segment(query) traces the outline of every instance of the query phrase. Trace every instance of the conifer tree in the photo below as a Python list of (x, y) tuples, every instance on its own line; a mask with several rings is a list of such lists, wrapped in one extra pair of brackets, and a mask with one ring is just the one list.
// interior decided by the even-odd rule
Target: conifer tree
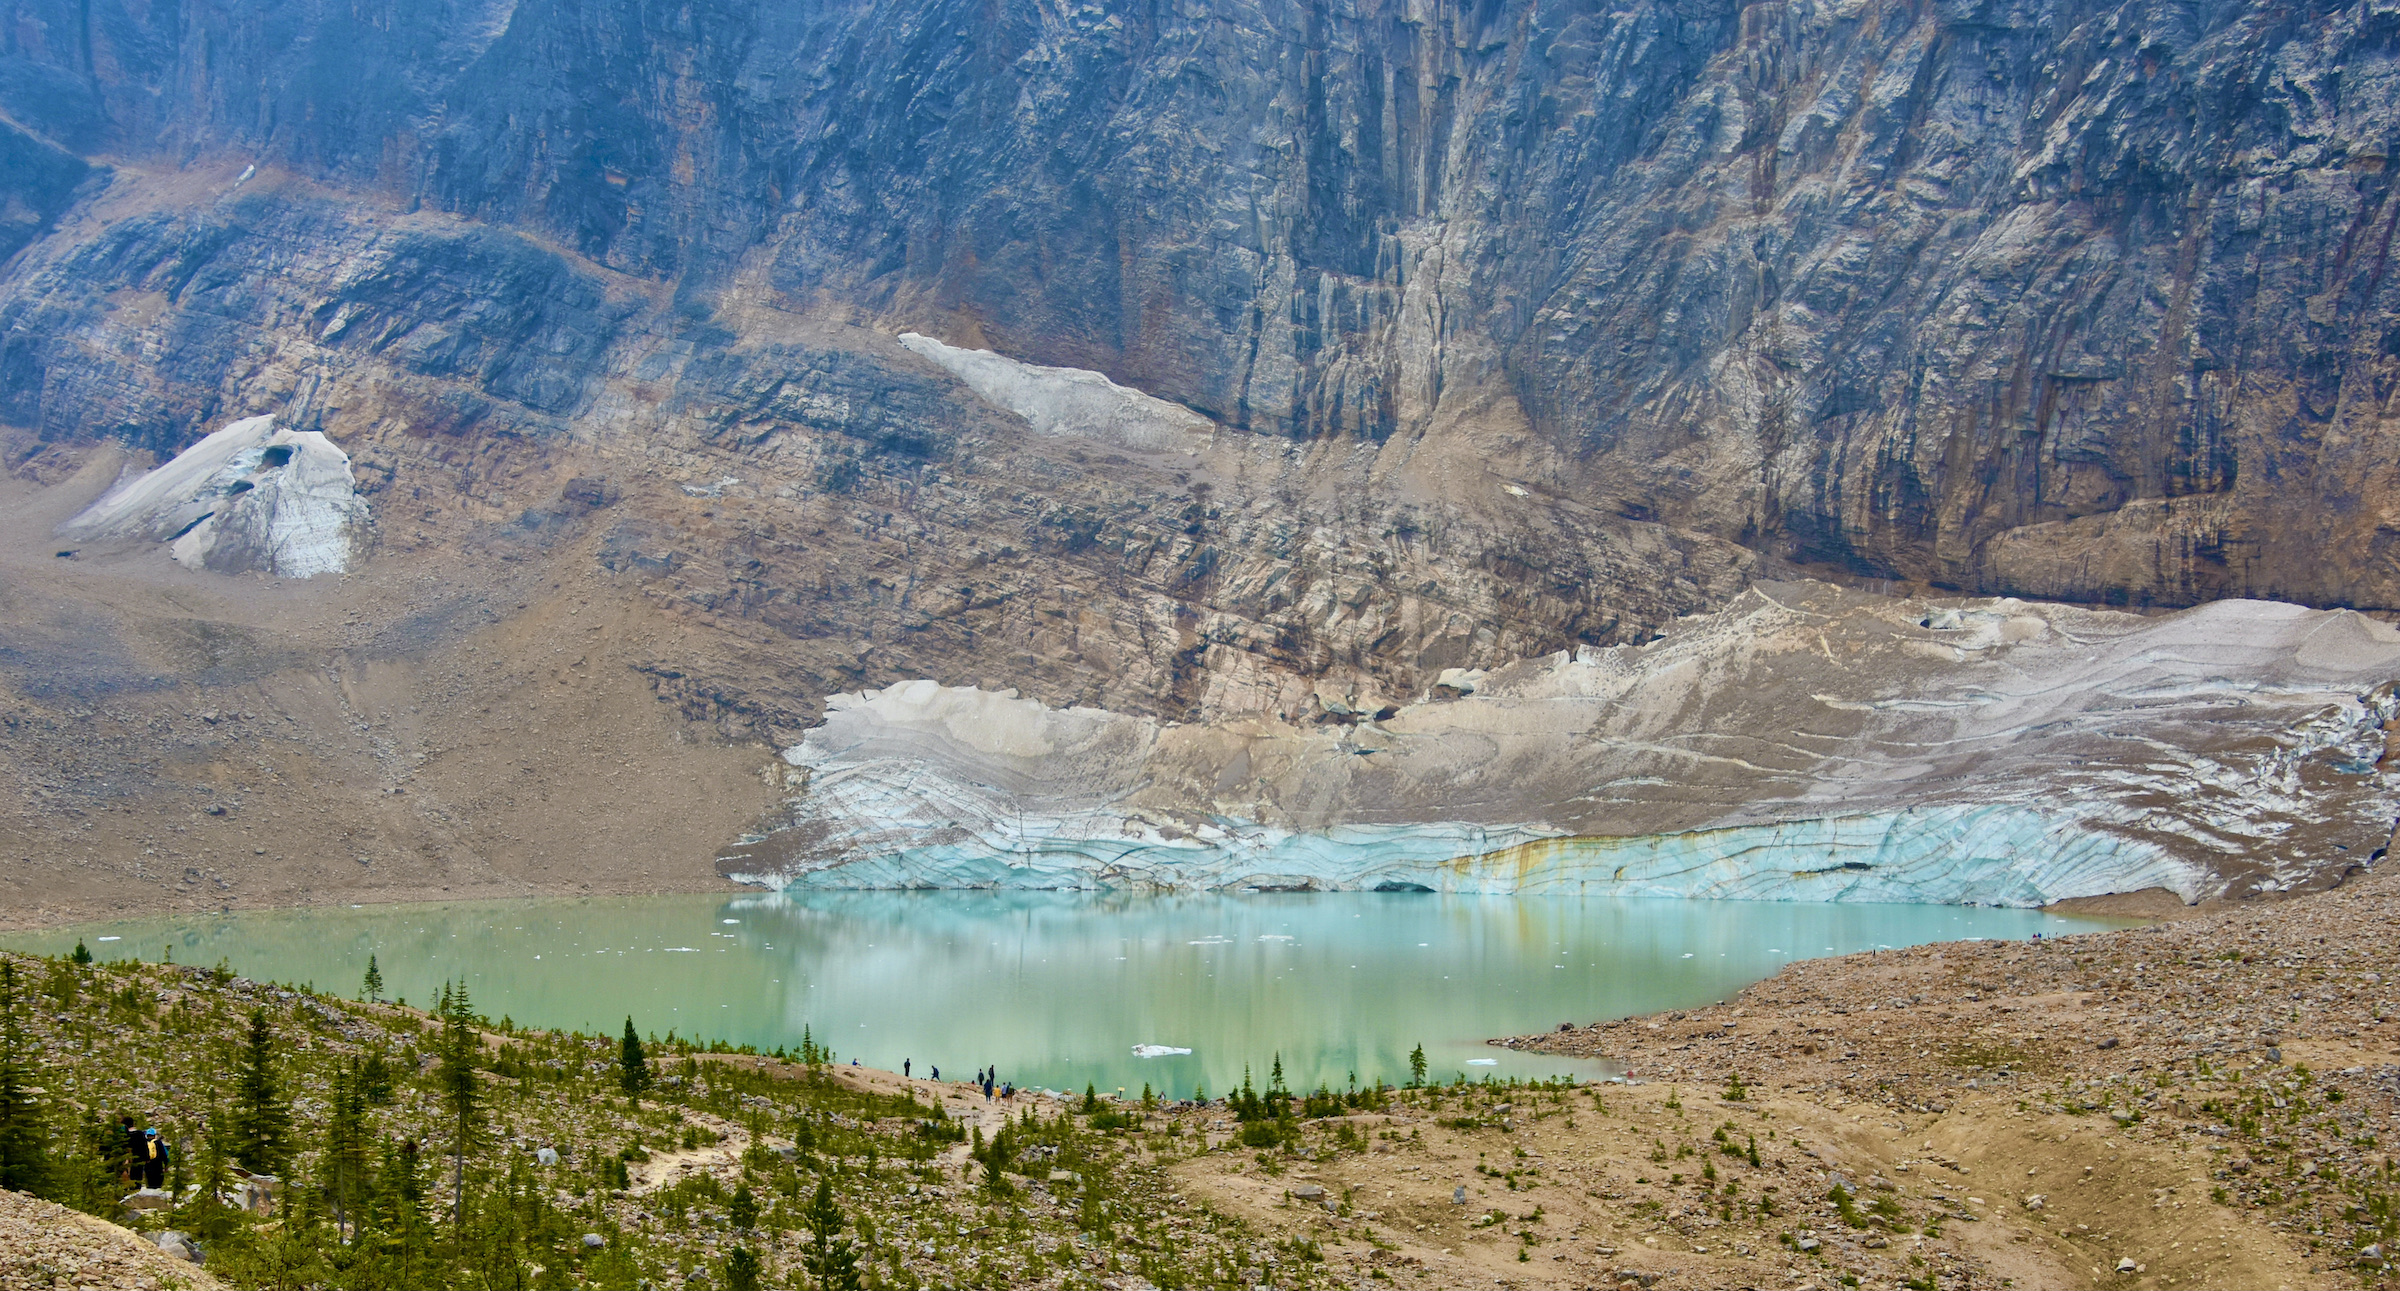
[(79, 966), (87, 966), (94, 962), (94, 958), (84, 941), (79, 939), (71, 958), (72, 962)]
[(812, 1237), (802, 1263), (820, 1291), (858, 1291), (862, 1285), (857, 1254), (850, 1240), (839, 1235), (844, 1218), (832, 1195), (829, 1181), (821, 1177), (814, 1198), (802, 1215)]
[(378, 1285), (398, 1288), (438, 1285), (430, 1270), (432, 1245), (422, 1209), (426, 1188), (422, 1158), (415, 1140), (396, 1142), (386, 1139), (366, 1213), (374, 1234), (373, 1248), (384, 1278)]
[(724, 1277), (728, 1291), (758, 1291), (761, 1285), (762, 1263), (756, 1253), (746, 1246), (736, 1245), (728, 1256), (724, 1265)]
[(452, 1131), (453, 1181), (453, 1230), (457, 1232), (464, 1219), (464, 1159), (472, 1147), (481, 1105), (481, 1093), (473, 1062), (481, 1043), (466, 985), (462, 981), (454, 986), (446, 982), (437, 1014), (442, 1024), (436, 1082)]
[(180, 1225), (206, 1236), (220, 1236), (232, 1226), (223, 1201), (230, 1148), (230, 1123), (232, 1118), (212, 1091), (202, 1131), (201, 1153), (198, 1168), (199, 1190), (193, 1202), (198, 1214), (196, 1219), (186, 1219), (187, 1210), (179, 1207), (176, 1213)]
[(365, 971), (362, 984), (362, 999), (370, 1003), (378, 1001), (384, 986), (376, 956), (371, 952), (369, 964)]
[(1418, 1088), (1424, 1084), (1427, 1068), (1427, 1060), (1423, 1046), (1419, 1042), (1409, 1055), (1410, 1079), (1410, 1088)]
[(641, 1095), (649, 1086), (652, 1079), (643, 1045), (632, 1019), (627, 1016), (621, 1042), (620, 1063), (620, 1082), (623, 1090), (636, 1106)]
[(381, 1049), (375, 1049), (368, 1052), (360, 1069), (360, 1091), (366, 1103), (371, 1106), (383, 1106), (391, 1103), (395, 1096), (394, 1080), (390, 1065)]
[(47, 1140), (42, 1112), (34, 1088), (33, 1054), (19, 1012), (15, 965), (0, 959), (0, 1188), (43, 1194), (47, 1190), (51, 1173)]
[(290, 1112), (276, 1078), (272, 1030), (263, 1007), (252, 1012), (239, 1056), (232, 1121), (234, 1157), (254, 1172), (280, 1176), (291, 1161)]
[(346, 1241), (352, 1229), (353, 1214), (362, 1200), (372, 1172), (365, 1122), (366, 1101), (360, 1061), (354, 1057), (346, 1067), (335, 1070), (329, 1103), (326, 1140), (320, 1163), (320, 1185), (333, 1212), (337, 1232)]

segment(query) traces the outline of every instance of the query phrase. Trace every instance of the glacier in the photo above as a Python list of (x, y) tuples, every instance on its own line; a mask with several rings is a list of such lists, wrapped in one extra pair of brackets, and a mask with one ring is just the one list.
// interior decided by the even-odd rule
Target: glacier
[(1881, 597), (1818, 583), (1766, 584), (1648, 644), (1564, 652), (1438, 683), (1385, 719), (1329, 713), (1301, 723), (1252, 714), (1184, 724), (919, 679), (830, 699), (826, 719), (781, 756), (793, 792), (776, 818), (719, 856), (721, 873), (766, 887), (1364, 890), (2042, 905), (2064, 899), (2158, 887), (2187, 901), (2327, 881), (2370, 859), (2392, 836), (2400, 632), (2362, 615), (2261, 602), (2222, 602), (2158, 617), (1995, 599), (1940, 603)]
[(163, 543), (174, 560), (187, 567), (222, 573), (257, 572), (302, 579), (346, 570), (368, 522), (367, 504), (357, 496), (349, 456), (321, 432), (281, 429), (272, 415), (240, 419), (212, 433), (153, 470), (119, 484), (59, 528), (63, 536), (87, 541), (120, 540)]

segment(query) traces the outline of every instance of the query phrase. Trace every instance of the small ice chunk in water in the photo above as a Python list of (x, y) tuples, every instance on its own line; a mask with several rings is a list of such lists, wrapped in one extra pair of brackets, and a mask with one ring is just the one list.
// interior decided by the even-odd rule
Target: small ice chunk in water
[(102, 936), (96, 939), (101, 942), (111, 942), (121, 940), (120, 936)]
[(1193, 1051), (1189, 1048), (1150, 1044), (1137, 1044), (1132, 1046), (1132, 1055), (1142, 1058), (1152, 1058), (1164, 1056), (1188, 1055)]
[(729, 918), (721, 920), (721, 923), (725, 925), (738, 925), (739, 920)]
[(1499, 1062), (1495, 1059), (1483, 1058), (1467, 1060), (1467, 1065), (1496, 1066)]

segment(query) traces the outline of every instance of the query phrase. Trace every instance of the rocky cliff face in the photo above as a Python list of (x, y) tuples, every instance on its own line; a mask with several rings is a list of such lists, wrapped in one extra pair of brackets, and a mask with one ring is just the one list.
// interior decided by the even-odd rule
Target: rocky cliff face
[[(87, 156), (153, 167), (235, 158), (322, 181), (340, 208), (427, 208), (553, 246), (579, 281), (601, 266), (658, 291), (704, 351), (752, 305), (800, 309), (1099, 372), (1245, 431), (1306, 443), (1407, 441), (1457, 425), (1522, 437), (1518, 483), (1608, 514), (1660, 520), (1789, 557), (1973, 589), (2174, 604), (2239, 592), (2321, 603), (2397, 604), (2385, 401), (2399, 355), (2386, 161), (2400, 123), (2392, 15), (2371, 3), (2282, 8), (2254, 4), (1848, 3), (965, 5), (936, 0), (668, 9), (585, 0), (324, 6), (270, 1), (199, 12), (96, 0), (10, 0), (0, 41), (0, 104), (13, 119), (0, 162), (25, 179), (18, 223), (51, 219)], [(587, 413), (625, 340), (599, 317), (548, 338), (539, 371), (475, 372), (484, 391), (553, 417)], [(481, 277), (518, 237), (486, 232), (419, 253), (420, 271), (470, 283), (500, 311), (555, 309), (534, 278)], [(16, 354), (8, 371), (14, 416), (88, 434), (128, 412), (109, 399), (35, 396), (44, 357)], [(178, 212), (177, 274), (199, 271), (226, 248)], [(196, 433), (189, 404), (152, 413), (167, 440)]]
[[(2400, 299), (2387, 279), (2400, 17), (2373, 0), (2339, 5), (1781, 2), (966, 5), (950, 0), (661, 7), (610, 0), (266, 1), (198, 8), (103, 0), (0, 0), (0, 405), (23, 480), (48, 488), (104, 442), (161, 457), (250, 414), (338, 442), (373, 513), (366, 568), (528, 567), (601, 582), (679, 625), (624, 660), (691, 719), (788, 744), (832, 693), (924, 677), (1165, 719), (1370, 713), (1417, 697), (1440, 670), (1635, 641), (1779, 568), (1982, 592), (2164, 606), (2235, 595), (2400, 608), (2400, 450), (2384, 408), (2400, 369)], [(1079, 390), (1181, 405), (1137, 435), (1005, 393), (1048, 389), (1036, 367), (1078, 369)]]

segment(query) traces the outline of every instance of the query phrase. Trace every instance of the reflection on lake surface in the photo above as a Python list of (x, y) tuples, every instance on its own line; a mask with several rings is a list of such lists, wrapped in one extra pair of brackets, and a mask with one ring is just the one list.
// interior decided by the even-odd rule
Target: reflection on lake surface
[[(1720, 1000), (1796, 958), (1973, 937), (2022, 939), (2105, 926), (2031, 911), (1931, 906), (1356, 894), (1192, 895), (990, 892), (816, 892), (792, 896), (661, 896), (333, 908), (161, 919), (0, 936), (9, 948), (62, 954), (82, 937), (100, 957), (229, 964), (239, 974), (354, 994), (372, 952), (391, 994), (426, 1004), (444, 980), (464, 976), (480, 1011), (526, 1024), (615, 1034), (629, 1013), (644, 1031), (796, 1049), (805, 1025), (844, 1060), (962, 1077), (985, 1063), (1024, 1086), (1190, 1092), (1238, 1087), (1247, 1064), (1261, 1084), (1278, 1053), (1294, 1086), (1406, 1079), (1409, 1049), (1422, 1042), (1436, 1076), (1597, 1074), (1598, 1067), (1485, 1047), (1483, 1038)], [(1134, 1056), (1135, 1045), (1191, 1049), (1190, 1055)]]

